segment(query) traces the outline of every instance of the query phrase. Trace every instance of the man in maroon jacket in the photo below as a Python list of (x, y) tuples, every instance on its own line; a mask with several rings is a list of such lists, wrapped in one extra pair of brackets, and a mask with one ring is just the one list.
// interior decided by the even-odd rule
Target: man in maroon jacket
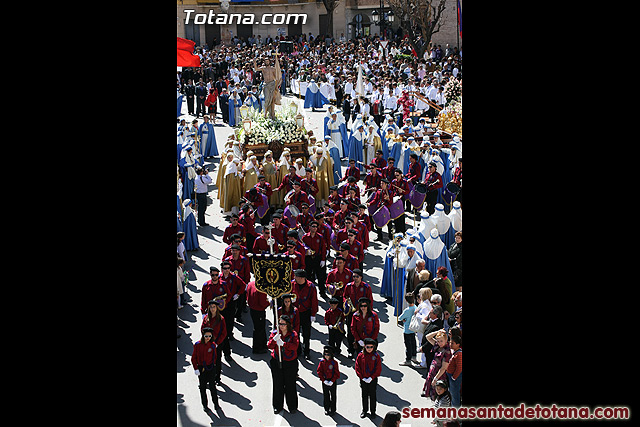
[(266, 318), (266, 314), (265, 310), (269, 307), (269, 302), (267, 298), (267, 294), (256, 290), (255, 281), (252, 281), (247, 284), (246, 292), (247, 300), (250, 310), (250, 314), (253, 325), (253, 333), (252, 352), (260, 354), (267, 352)]
[(295, 270), (295, 278), (292, 282), (292, 292), (297, 295), (295, 304), (299, 311), (302, 334), (303, 351), (305, 359), (310, 360), (310, 345), (311, 323), (315, 320), (315, 316), (318, 310), (318, 305), (317, 290), (315, 284), (306, 279), (306, 271), (302, 269)]

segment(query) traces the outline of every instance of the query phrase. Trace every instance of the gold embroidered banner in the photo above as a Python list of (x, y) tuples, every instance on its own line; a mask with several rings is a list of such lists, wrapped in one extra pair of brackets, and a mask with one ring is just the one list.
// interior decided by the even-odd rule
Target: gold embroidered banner
[(252, 268), (255, 280), (256, 289), (267, 294), (273, 298), (277, 298), (292, 291), (291, 278), (292, 264), (289, 256), (285, 254), (254, 254), (252, 257)]

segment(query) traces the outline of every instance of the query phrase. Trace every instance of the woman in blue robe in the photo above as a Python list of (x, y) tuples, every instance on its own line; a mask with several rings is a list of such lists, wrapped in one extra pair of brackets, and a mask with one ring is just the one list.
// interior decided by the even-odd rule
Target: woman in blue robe
[(314, 112), (316, 108), (320, 109), (326, 104), (330, 103), (326, 98), (319, 90), (318, 86), (312, 78), (306, 90), (305, 95), (304, 108), (311, 108)]
[(198, 131), (198, 135), (200, 139), (201, 143), (204, 147), (203, 158), (211, 157), (215, 156), (219, 156), (215, 134), (213, 125), (209, 122), (201, 124)]
[(332, 141), (329, 135), (325, 135), (325, 143), (327, 146), (329, 154), (333, 162), (333, 169), (334, 183), (339, 182), (342, 177), (341, 172), (341, 162), (338, 149), (334, 141)]
[(183, 202), (184, 211), (183, 216), (183, 226), (185, 234), (185, 237), (183, 242), (186, 250), (194, 250), (199, 248), (198, 240), (197, 236), (196, 223), (195, 216), (191, 208), (191, 200), (186, 198)]
[(345, 119), (341, 110), (337, 110), (337, 114), (338, 120), (340, 124), (339, 127), (340, 133), (342, 140), (342, 153), (347, 153), (348, 151), (348, 137)]
[[(430, 232), (423, 246), (424, 251), (425, 269), (429, 270), (433, 276), (430, 277), (436, 277), (436, 272), (438, 267), (442, 266), (446, 267), (448, 271), (453, 271), (450, 264), (447, 249), (444, 243), (440, 238), (437, 228), (433, 228)], [(452, 284), (452, 293), (455, 292), (455, 284), (453, 274), (451, 277), (447, 276), (450, 280)]]
[(349, 147), (348, 156), (349, 160), (355, 160), (358, 167), (361, 173), (364, 172), (363, 159), (363, 149), (364, 129), (364, 125), (360, 124), (355, 132), (350, 136), (349, 141)]
[(179, 165), (181, 174), (183, 178), (183, 199), (188, 199), (194, 191), (194, 182), (196, 174), (194, 169), (195, 165), (195, 162), (192, 155), (193, 151), (193, 147), (191, 145), (187, 145), (182, 151), (180, 160), (178, 164)]
[(240, 125), (241, 123), (240, 107), (242, 106), (242, 102), (241, 98), (237, 95), (237, 91), (235, 88), (228, 100), (229, 106), (229, 125), (231, 127)]
[[(385, 298), (393, 298), (395, 289), (397, 288), (394, 283), (394, 262), (396, 246), (394, 245), (394, 241), (398, 247), (398, 251), (400, 251), (400, 241), (403, 237), (403, 233), (395, 233), (393, 242), (390, 242), (385, 255), (385, 260), (383, 272), (383, 276), (380, 291), (380, 295)], [(396, 285), (398, 281), (398, 276), (404, 278), (404, 268), (397, 270), (396, 277)]]

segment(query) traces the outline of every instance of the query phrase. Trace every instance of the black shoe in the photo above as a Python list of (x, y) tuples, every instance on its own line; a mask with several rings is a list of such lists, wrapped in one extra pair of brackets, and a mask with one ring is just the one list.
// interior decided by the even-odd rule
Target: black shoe
[(293, 408), (295, 409), (291, 409), (290, 408), (289, 413), (294, 414), (297, 412), (297, 408)]
[(365, 418), (367, 416), (367, 412), (363, 412), (365, 411), (361, 412), (360, 417), (361, 418)]
[(377, 416), (378, 415), (374, 412), (371, 412), (370, 417), (372, 419), (376, 418)]
[(277, 414), (282, 411), (282, 408), (278, 409), (274, 408), (274, 414)]
[(331, 412), (327, 410), (324, 411), (325, 415), (330, 415)]
[(311, 354), (307, 353), (305, 355), (304, 353), (304, 357), (306, 360), (310, 360), (310, 355)]

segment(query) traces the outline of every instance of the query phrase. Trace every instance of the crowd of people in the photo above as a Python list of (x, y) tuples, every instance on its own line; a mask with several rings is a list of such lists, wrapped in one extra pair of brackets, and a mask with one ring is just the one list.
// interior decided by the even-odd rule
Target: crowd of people
[[(221, 356), (231, 357), (235, 321), (248, 311), (253, 323), (252, 351), (257, 354), (271, 352), (272, 403), (275, 414), (283, 410), (285, 400), (289, 413), (298, 411), (296, 380), (299, 358), (310, 360), (311, 331), (320, 303), (326, 308), (324, 319), (329, 335), (316, 371), (322, 387), (325, 414), (337, 412), (336, 393), (340, 375), (339, 355), (354, 361), (362, 393), (362, 417), (376, 417), (378, 377), (385, 374), (378, 346), (380, 320), (373, 306), (373, 290), (364, 277), (365, 268), (385, 264), (379, 293), (393, 305), (398, 324), (402, 325), (405, 345), (404, 364), (424, 373), (424, 388), (414, 391), (442, 406), (461, 406), (462, 396), (462, 142), (459, 135), (452, 135), (444, 142), (437, 130), (437, 111), (447, 103), (441, 87), (450, 79), (461, 79), (461, 51), (428, 49), (422, 59), (412, 55), (408, 40), (394, 39), (384, 50), (376, 37), (339, 42), (312, 37), (295, 40), (293, 52), (281, 55), (282, 77), (280, 92), (285, 95), (293, 82), (305, 81), (325, 87), (328, 101), (323, 137), (318, 141), (309, 133), (309, 159), (292, 159), (286, 148), (277, 160), (269, 150), (261, 160), (251, 151), (244, 154), (233, 134), (225, 144), (215, 182), (221, 210), (229, 221), (222, 238), (227, 245), (220, 265), (209, 265), (210, 279), (203, 285), (200, 304), (202, 337), (193, 346), (192, 364), (199, 381), (202, 406), (208, 411), (207, 389), (215, 408), (219, 408), (216, 387), (222, 380)], [(201, 68), (186, 69), (178, 76), (178, 92), (185, 96), (189, 114), (197, 118), (190, 123), (179, 121), (177, 162), (178, 256), (178, 309), (185, 303), (185, 266), (189, 251), (199, 249), (197, 228), (210, 226), (205, 221), (208, 188), (214, 181), (202, 160), (219, 156), (214, 127), (218, 106), (225, 125), (234, 113), (228, 101), (261, 109), (261, 73), (252, 69), (252, 60), (270, 57), (278, 48), (277, 39), (272, 43), (241, 44), (212, 50), (200, 49)], [(292, 256), (292, 291), (276, 300), (257, 290), (248, 254), (287, 253)], [(368, 253), (370, 233), (375, 231), (375, 240), (389, 243), (383, 260)], [(278, 323), (267, 331), (266, 312), (277, 303)], [(434, 420), (440, 426), (448, 420)], [(349, 165), (343, 174), (343, 161)]]

